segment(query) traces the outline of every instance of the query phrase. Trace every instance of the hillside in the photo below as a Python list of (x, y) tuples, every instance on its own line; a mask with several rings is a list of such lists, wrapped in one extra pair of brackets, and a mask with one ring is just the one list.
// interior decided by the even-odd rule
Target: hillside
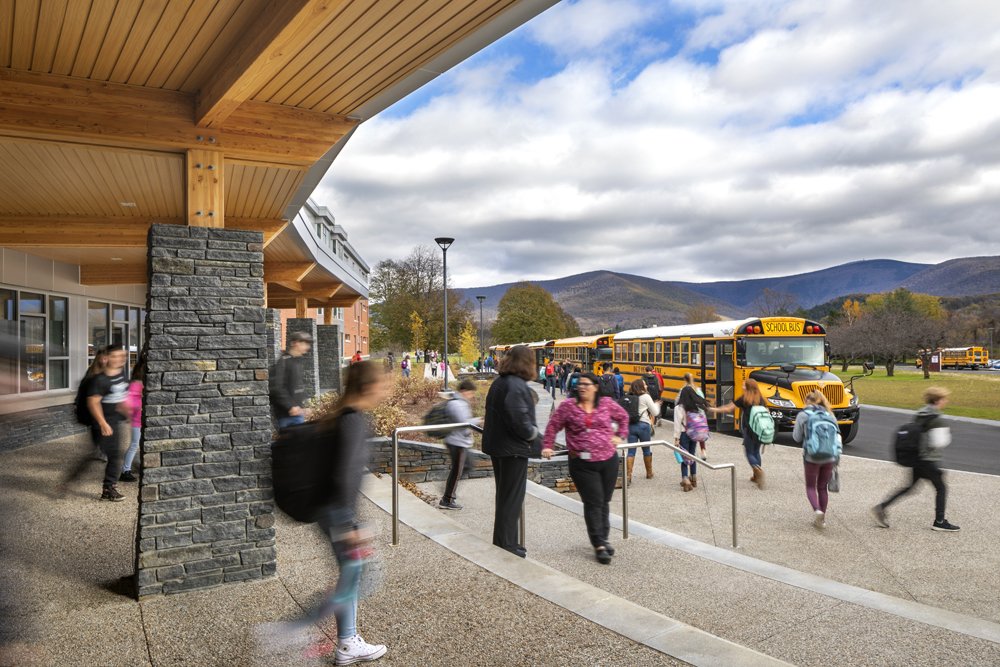
[(955, 259), (931, 266), (911, 276), (899, 285), (911, 291), (942, 296), (968, 296), (994, 293), (1000, 291), (1000, 256), (987, 256)]
[[(750, 315), (756, 309), (754, 304), (765, 288), (789, 295), (814, 318), (822, 319), (832, 307), (839, 307), (846, 295), (864, 295), (904, 287), (912, 291), (950, 297), (1000, 293), (1000, 256), (957, 259), (931, 265), (881, 259), (859, 261), (807, 273), (772, 278), (704, 283), (666, 281), (609, 271), (595, 271), (536, 283), (551, 293), (564, 309), (575, 317), (584, 331), (593, 332), (602, 330), (683, 323), (687, 311), (693, 304), (704, 303), (713, 306), (720, 315), (734, 318)], [(475, 305), (475, 295), (485, 295), (484, 316), (493, 320), (499, 300), (513, 283), (458, 290)]]

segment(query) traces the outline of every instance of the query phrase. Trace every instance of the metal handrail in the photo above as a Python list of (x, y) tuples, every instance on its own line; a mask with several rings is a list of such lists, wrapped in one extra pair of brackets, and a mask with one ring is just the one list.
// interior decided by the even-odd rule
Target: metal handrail
[[(730, 469), (731, 477), (732, 540), (732, 548), (738, 548), (737, 521), (737, 506), (736, 467), (734, 463), (711, 464), (668, 441), (662, 440), (631, 443), (625, 443), (615, 446), (617, 450), (654, 446), (664, 446), (712, 470)], [(628, 487), (626, 457), (622, 457), (622, 499), (623, 539), (628, 539)]]

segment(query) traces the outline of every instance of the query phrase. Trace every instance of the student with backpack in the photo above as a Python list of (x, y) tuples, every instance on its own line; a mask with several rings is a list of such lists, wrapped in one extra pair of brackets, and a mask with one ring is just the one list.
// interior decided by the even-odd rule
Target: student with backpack
[[(339, 570), (336, 585), (305, 618), (284, 627), (277, 641), (304, 633), (311, 625), (319, 625), (332, 615), (336, 618), (337, 636), (334, 664), (343, 665), (376, 660), (387, 653), (386, 646), (368, 644), (357, 631), (357, 612), (360, 586), (366, 563), (373, 553), (371, 532), (359, 524), (356, 511), (364, 471), (370, 459), (368, 440), (371, 431), (365, 413), (376, 407), (387, 395), (389, 386), (381, 367), (370, 361), (361, 361), (347, 367), (343, 393), (334, 410), (319, 423), (312, 423), (286, 430), (272, 448), (272, 463), (283, 467), (274, 471), (276, 503), (282, 508), (283, 488), (297, 482), (283, 475), (298, 470), (300, 479), (306, 479), (305, 471), (326, 471), (312, 478), (320, 487), (308, 489), (313, 505), (308, 517), (296, 516), (299, 520), (317, 523), (331, 544)], [(301, 456), (306, 444), (293, 441), (300, 429), (320, 428), (326, 437), (314, 442), (328, 442), (329, 449), (311, 450), (310, 454), (317, 459), (308, 466), (287, 464), (285, 457)], [(324, 640), (308, 651), (316, 657), (324, 657), (335, 650)], [(290, 439), (288, 451), (282, 458), (275, 455), (281, 438)]]
[(617, 380), (612, 372), (612, 364), (608, 363), (603, 363), (603, 372), (598, 381), (598, 395), (601, 397), (607, 397), (616, 400), (622, 398)]
[(575, 366), (567, 379), (567, 397), (575, 399), (578, 395), (577, 388), (578, 382), (582, 372), (581, 366)]
[[(943, 458), (943, 449), (951, 444), (951, 432), (941, 413), (948, 402), (951, 393), (947, 388), (931, 387), (924, 392), (925, 405), (917, 412), (911, 425), (905, 425), (898, 430), (896, 446), (897, 462), (910, 467), (912, 472), (910, 484), (897, 490), (881, 503), (875, 506), (872, 510), (878, 525), (889, 528), (886, 511), (891, 504), (913, 490), (921, 479), (926, 479), (934, 485), (936, 491), (935, 514), (932, 530), (950, 532), (960, 531), (960, 527), (950, 523), (945, 517), (947, 490), (939, 463)], [(902, 455), (911, 449), (916, 449), (914, 461), (903, 459)]]
[(758, 384), (755, 379), (749, 378), (742, 383), (742, 395), (731, 403), (720, 407), (710, 407), (709, 411), (715, 414), (734, 414), (738, 408), (740, 412), (740, 426), (746, 458), (753, 471), (751, 479), (760, 489), (764, 488), (764, 472), (762, 466), (762, 445), (773, 443), (775, 429), (773, 419), (767, 409)]
[[(107, 363), (108, 347), (106, 346), (97, 350), (93, 359), (78, 387), (74, 404), (75, 420), (80, 424), (89, 427), (93, 427), (93, 417), (87, 404), (87, 394), (91, 380), (98, 375), (102, 374)], [(93, 458), (106, 462), (108, 458), (101, 450), (97, 443), (93, 442)]]
[[(472, 430), (467, 428), (451, 430), (443, 439), (449, 451), (451, 463), (451, 468), (446, 482), (444, 494), (439, 502), (440, 509), (461, 510), (463, 506), (456, 502), (456, 492), (458, 481), (464, 470), (467, 452), (473, 443)], [(445, 407), (448, 423), (478, 423), (482, 421), (473, 418), (471, 403), (476, 395), (476, 384), (472, 380), (464, 379), (459, 384), (456, 392), (440, 392), (446, 400)]]
[[(94, 443), (107, 457), (101, 499), (116, 502), (124, 501), (124, 497), (116, 488), (122, 471), (123, 453), (119, 436), (119, 425), (129, 417), (127, 401), (128, 385), (124, 372), (126, 354), (122, 346), (108, 346), (102, 372), (88, 379), (85, 391), (86, 405), (91, 417), (91, 436)], [(70, 482), (74, 481), (89, 466), (89, 458), (82, 459), (59, 486), (59, 493), (64, 494)]]
[[(628, 443), (648, 442), (652, 437), (653, 425), (660, 412), (660, 407), (649, 395), (644, 381), (637, 379), (631, 383), (629, 393), (617, 402), (627, 411), (629, 418), (629, 430)], [(654, 477), (652, 463), (652, 451), (650, 446), (643, 446), (642, 450), (647, 480)], [(633, 447), (627, 450), (626, 468), (627, 472), (627, 483), (631, 484), (633, 470), (637, 448)]]
[(409, 378), (411, 373), (410, 364), (410, 359), (409, 354), (404, 354), (404, 358), (402, 359), (400, 363), (403, 378)]
[[(674, 410), (674, 443), (694, 457), (699, 443), (703, 446), (709, 435), (707, 419), (703, 410), (710, 407), (705, 399), (697, 394), (693, 385), (693, 377), (689, 374), (685, 374), (685, 379), (691, 378), (690, 382), (683, 387), (677, 397)], [(681, 486), (686, 493), (697, 487), (697, 463), (691, 458), (681, 455)]]
[(663, 381), (662, 376), (655, 372), (653, 366), (647, 365), (644, 370), (644, 374), (642, 378), (646, 384), (648, 392), (654, 401), (660, 401), (663, 388)]
[(805, 398), (805, 408), (797, 415), (793, 431), (793, 439), (802, 444), (806, 491), (807, 498), (814, 512), (813, 524), (817, 529), (825, 528), (828, 503), (828, 486), (838, 464), (842, 450), (842, 443), (839, 427), (826, 398), (821, 392), (813, 390)]
[(555, 361), (551, 359), (547, 361), (545, 368), (545, 387), (547, 391), (551, 393), (553, 400), (555, 400), (558, 377), (558, 373)]

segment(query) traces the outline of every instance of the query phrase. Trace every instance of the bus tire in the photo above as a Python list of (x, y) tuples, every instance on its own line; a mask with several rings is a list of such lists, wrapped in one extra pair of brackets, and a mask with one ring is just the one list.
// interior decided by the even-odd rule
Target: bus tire
[(859, 428), (859, 420), (856, 419), (854, 422), (848, 425), (841, 425), (840, 429), (842, 440), (842, 444), (846, 446), (854, 440), (857, 435)]

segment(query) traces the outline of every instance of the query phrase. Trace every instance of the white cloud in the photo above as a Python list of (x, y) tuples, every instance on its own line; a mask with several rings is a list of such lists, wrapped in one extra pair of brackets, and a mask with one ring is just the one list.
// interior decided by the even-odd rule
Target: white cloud
[[(374, 118), (357, 131), (314, 197), (332, 208), (369, 261), (404, 256), (413, 245), (447, 232), (458, 239), (448, 258), (457, 285), (470, 286), (524, 278), (538, 279), (603, 268), (673, 279), (724, 279), (792, 273), (867, 257), (927, 261), (981, 254), (1000, 243), (1000, 225), (991, 224), (1000, 190), (1000, 7), (991, 3), (881, 2), (718, 2), (675, 0), (674, 5), (701, 16), (674, 55), (643, 56), (633, 62), (635, 77), (622, 81), (621, 43), (674, 39), (676, 35), (648, 34), (647, 24), (662, 27), (650, 4), (586, 0), (550, 9), (528, 32), (569, 59), (564, 67), (540, 81), (517, 81), (516, 60), (482, 58), (450, 74), (449, 90), (404, 118)], [(703, 57), (705, 48), (719, 49), (717, 61)]]

